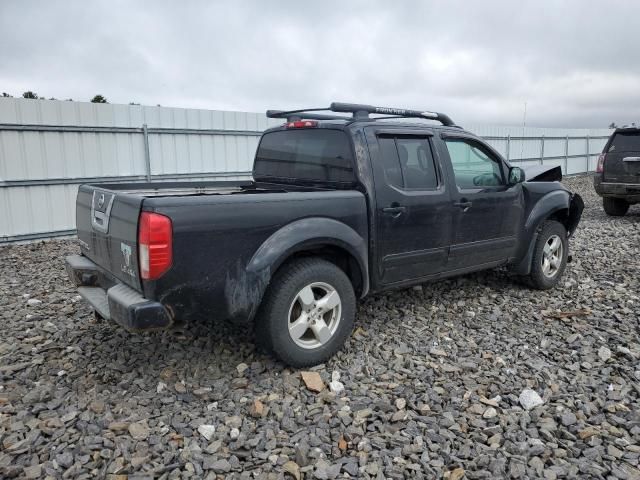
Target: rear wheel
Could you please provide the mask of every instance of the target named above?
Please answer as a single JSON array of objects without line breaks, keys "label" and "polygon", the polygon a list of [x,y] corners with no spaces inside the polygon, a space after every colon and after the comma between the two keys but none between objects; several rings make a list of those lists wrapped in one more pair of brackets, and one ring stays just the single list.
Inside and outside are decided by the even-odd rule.
[{"label": "rear wheel", "polygon": [[352,330],[355,316],[356,300],[352,285],[346,274],[334,264],[318,258],[309,258],[294,261],[282,267],[273,279],[267,292],[256,322],[256,341],[285,363],[294,367],[306,367],[322,363],[332,356],[340,349]]},{"label": "rear wheel", "polygon": [[623,199],[608,197],[603,197],[603,203],[604,211],[611,216],[624,216],[627,212],[629,208],[630,204]]},{"label": "rear wheel", "polygon": [[566,228],[559,222],[550,220],[545,222],[537,238],[532,261],[531,272],[529,276],[529,284],[534,288],[543,290],[552,288],[558,283],[566,267],[568,254],[568,241]]}]

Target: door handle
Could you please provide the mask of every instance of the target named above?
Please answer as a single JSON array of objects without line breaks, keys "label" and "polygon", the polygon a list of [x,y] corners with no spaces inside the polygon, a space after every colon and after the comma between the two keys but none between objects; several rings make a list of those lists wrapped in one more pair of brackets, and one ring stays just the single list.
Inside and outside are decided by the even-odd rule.
[{"label": "door handle", "polygon": [[390,207],[386,207],[382,209],[383,213],[391,215],[394,218],[396,218],[406,211],[406,207],[402,206],[394,206]]},{"label": "door handle", "polygon": [[472,204],[473,203],[464,199],[458,202],[454,202],[454,206],[460,207],[463,211],[464,212],[468,211],[469,208],[471,208]]}]

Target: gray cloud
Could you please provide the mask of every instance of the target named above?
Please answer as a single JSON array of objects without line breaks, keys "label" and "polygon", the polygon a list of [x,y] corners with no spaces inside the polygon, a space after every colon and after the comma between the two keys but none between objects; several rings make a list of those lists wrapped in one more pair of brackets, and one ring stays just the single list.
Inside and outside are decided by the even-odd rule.
[{"label": "gray cloud", "polygon": [[28,88],[46,96],[87,100],[99,92],[115,103],[139,102],[143,104],[254,111],[276,108],[327,105],[332,99],[445,111],[460,123],[520,124],[526,100],[529,125],[604,127],[612,121],[623,123],[640,120],[640,57],[636,43],[640,3],[629,1],[604,2],[573,0],[558,2],[485,1],[479,2],[374,1],[370,0],[308,2],[280,1],[204,1],[167,2],[152,1],[41,2],[27,1],[0,2],[0,90],[17,95]]}]

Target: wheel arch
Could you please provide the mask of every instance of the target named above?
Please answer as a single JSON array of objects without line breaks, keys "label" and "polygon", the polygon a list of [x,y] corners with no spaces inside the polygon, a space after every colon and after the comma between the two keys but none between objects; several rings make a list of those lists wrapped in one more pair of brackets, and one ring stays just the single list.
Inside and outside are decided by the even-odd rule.
[{"label": "wheel arch", "polygon": [[525,222],[525,230],[531,232],[538,230],[545,220],[552,218],[563,218],[567,215],[570,208],[571,194],[565,190],[554,190],[546,194],[538,199],[533,207],[530,211]]},{"label": "wheel arch", "polygon": [[525,222],[523,236],[525,246],[521,254],[520,259],[511,269],[514,273],[527,276],[530,272],[534,249],[540,229],[547,220],[556,220],[566,228],[569,237],[573,234],[580,220],[584,205],[582,198],[578,195],[563,189],[549,192],[539,199],[531,210]]},{"label": "wheel arch", "polygon": [[309,217],[288,224],[271,235],[256,251],[246,266],[246,277],[254,280],[248,288],[253,289],[249,314],[250,320],[254,317],[272,278],[285,263],[297,258],[317,256],[333,263],[344,271],[350,279],[357,297],[365,296],[369,289],[369,276],[367,258],[367,240],[346,224],[325,217]]}]

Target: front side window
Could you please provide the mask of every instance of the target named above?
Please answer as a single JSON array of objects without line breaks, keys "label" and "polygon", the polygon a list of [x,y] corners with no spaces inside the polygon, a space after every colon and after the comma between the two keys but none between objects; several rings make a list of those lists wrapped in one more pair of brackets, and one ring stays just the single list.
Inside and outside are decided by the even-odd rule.
[{"label": "front side window", "polygon": [[492,156],[490,152],[478,144],[464,139],[446,139],[445,141],[454,171],[457,186],[461,188],[475,188],[485,186],[500,186],[505,184],[502,168],[499,160]]},{"label": "front side window", "polygon": [[438,183],[436,170],[431,148],[428,138],[405,136],[382,136],[378,139],[386,180],[389,185],[407,189],[432,189],[437,187]]}]

